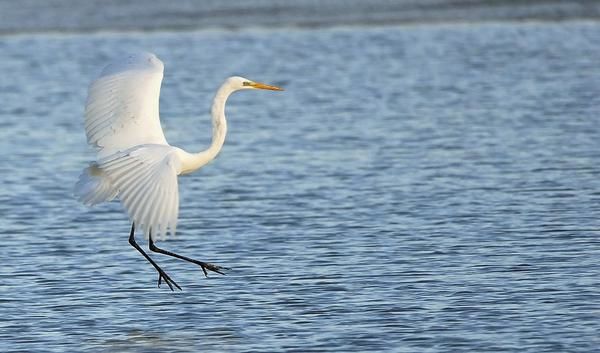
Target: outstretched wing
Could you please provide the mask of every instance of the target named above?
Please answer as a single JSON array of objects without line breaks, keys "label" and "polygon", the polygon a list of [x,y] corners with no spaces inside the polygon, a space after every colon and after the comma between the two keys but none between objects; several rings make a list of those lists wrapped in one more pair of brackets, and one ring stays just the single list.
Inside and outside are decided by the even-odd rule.
[{"label": "outstretched wing", "polygon": [[138,145],[147,144],[167,144],[159,119],[159,102],[160,88],[163,76],[163,64],[154,54],[146,53],[141,53],[128,56],[114,61],[104,68],[100,76],[91,85],[89,89],[85,112],[85,127],[88,143],[96,147],[98,151],[99,159]]},{"label": "outstretched wing", "polygon": [[178,188],[177,176],[181,168],[176,148],[168,145],[143,145],[135,147],[128,151],[98,161],[98,165],[107,175],[118,192],[121,200],[136,228],[142,230],[147,237],[151,231],[152,239],[164,238],[168,231],[175,235],[179,207]]}]

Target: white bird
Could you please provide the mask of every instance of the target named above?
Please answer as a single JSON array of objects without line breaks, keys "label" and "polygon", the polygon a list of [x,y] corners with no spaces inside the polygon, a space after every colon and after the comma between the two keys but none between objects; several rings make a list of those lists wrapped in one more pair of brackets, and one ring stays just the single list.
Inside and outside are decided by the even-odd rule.
[{"label": "white bird", "polygon": [[153,53],[140,53],[116,60],[106,66],[97,79],[90,84],[85,111],[85,129],[88,143],[96,148],[98,158],[84,170],[75,187],[75,194],[80,201],[91,206],[118,197],[125,208],[132,223],[129,241],[158,271],[158,287],[163,279],[173,291],[173,285],[182,290],[142,249],[135,241],[134,234],[136,228],[141,229],[149,241],[150,250],[178,258],[199,265],[207,276],[207,270],[223,274],[223,267],[185,257],[156,247],[154,240],[158,238],[165,239],[167,232],[175,234],[179,207],[178,176],[196,171],[214,159],[222,148],[227,130],[227,124],[224,111],[227,98],[235,91],[247,89],[282,90],[278,87],[252,81],[242,77],[229,77],[216,92],[211,108],[213,132],[210,148],[198,153],[189,153],[180,148],[169,145],[162,130],[159,118],[159,98],[164,65]]}]

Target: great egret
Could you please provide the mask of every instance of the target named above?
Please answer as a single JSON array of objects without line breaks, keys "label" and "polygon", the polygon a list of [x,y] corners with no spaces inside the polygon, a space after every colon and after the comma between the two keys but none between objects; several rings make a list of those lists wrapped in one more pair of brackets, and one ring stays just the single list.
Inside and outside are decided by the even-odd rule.
[{"label": "great egret", "polygon": [[136,228],[141,229],[149,241],[149,250],[191,262],[200,266],[206,276],[207,270],[222,274],[223,267],[196,260],[158,248],[154,242],[156,238],[165,238],[167,233],[175,234],[179,207],[178,176],[194,172],[215,158],[223,145],[227,129],[227,124],[224,112],[226,100],[233,92],[244,89],[283,90],[278,87],[252,81],[242,77],[229,77],[216,92],[211,108],[213,132],[210,148],[198,153],[190,153],[168,144],[163,133],[159,118],[159,97],[164,65],[153,53],[140,53],[116,60],[106,66],[97,79],[90,84],[85,111],[85,128],[88,143],[97,149],[97,160],[84,170],[75,187],[75,194],[81,202],[90,206],[119,197],[132,222],[129,243],[151,263],[158,273],[158,287],[163,279],[173,291],[173,286],[181,290],[180,286],[149,257],[135,241],[134,234]]}]

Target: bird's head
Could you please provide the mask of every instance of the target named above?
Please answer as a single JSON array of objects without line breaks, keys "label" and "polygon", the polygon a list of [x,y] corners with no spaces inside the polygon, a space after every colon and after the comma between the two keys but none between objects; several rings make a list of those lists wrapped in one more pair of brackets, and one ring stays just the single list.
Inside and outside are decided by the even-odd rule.
[{"label": "bird's head", "polygon": [[232,77],[228,78],[227,83],[235,90],[250,89],[261,89],[266,90],[283,91],[283,89],[279,87],[258,82],[253,81],[245,78],[237,76]]}]

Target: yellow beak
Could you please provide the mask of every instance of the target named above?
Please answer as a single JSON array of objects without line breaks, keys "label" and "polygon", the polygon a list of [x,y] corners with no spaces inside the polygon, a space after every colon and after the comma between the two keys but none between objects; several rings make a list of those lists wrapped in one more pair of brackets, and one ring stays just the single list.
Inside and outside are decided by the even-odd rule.
[{"label": "yellow beak", "polygon": [[284,89],[279,87],[266,84],[258,82],[249,82],[248,85],[254,88],[259,89],[270,90],[279,91],[283,91]]}]

